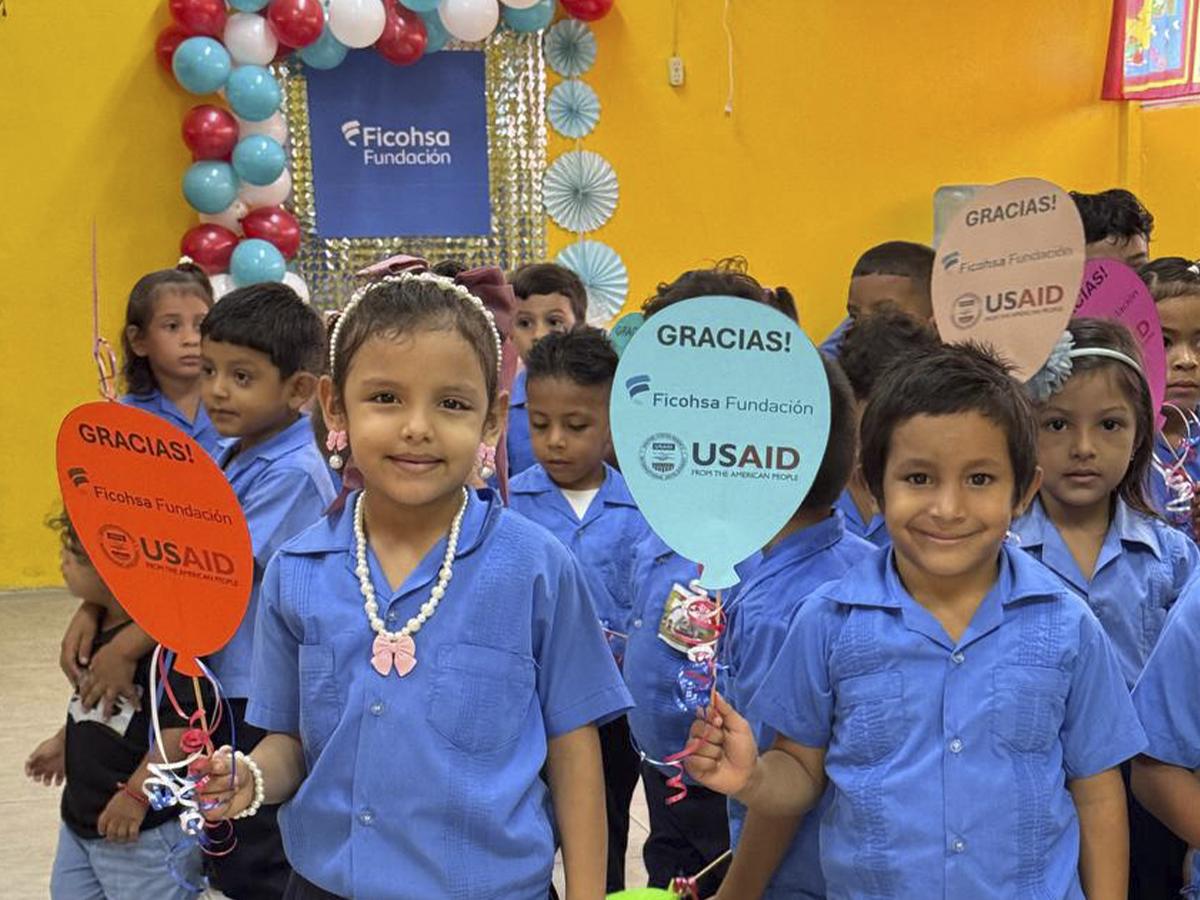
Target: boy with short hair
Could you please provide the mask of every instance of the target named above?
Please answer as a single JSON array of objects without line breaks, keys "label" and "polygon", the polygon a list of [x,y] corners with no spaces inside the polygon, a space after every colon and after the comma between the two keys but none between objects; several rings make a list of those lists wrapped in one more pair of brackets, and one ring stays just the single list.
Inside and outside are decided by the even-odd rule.
[{"label": "boy with short hair", "polygon": [[1106,258],[1117,259],[1136,269],[1149,261],[1149,245],[1154,225],[1154,217],[1129,190],[1113,188],[1093,194],[1070,192],[1084,225],[1087,259]]},{"label": "boy with short hair", "polygon": [[[34,750],[25,764],[26,775],[47,785],[66,783],[61,800],[62,821],[49,889],[53,898],[138,897],[189,900],[200,890],[201,855],[199,845],[168,855],[168,850],[186,841],[178,821],[179,807],[153,811],[142,789],[152,763],[163,762],[162,748],[149,749],[150,704],[158,701],[149,696],[150,651],[136,661],[132,681],[138,705],[121,697],[110,717],[104,708],[83,709],[79,688],[70,702],[66,725]],[[60,533],[62,574],[69,592],[103,612],[95,647],[104,646],[133,624],[131,619],[96,571],[65,512],[50,523]],[[170,761],[181,760],[180,740],[188,723],[179,717],[167,699],[158,704],[164,745],[170,749]],[[192,696],[189,680],[171,671],[172,688],[178,696]]]},{"label": "boy with short hair", "polygon": [[[842,577],[848,570],[879,551],[847,528],[843,514],[834,508],[856,463],[857,417],[852,389],[837,363],[822,356],[830,394],[830,432],[820,467],[798,510],[764,549],[761,564],[739,587],[727,610],[727,631],[721,640],[718,661],[728,666],[727,694],[734,705],[743,708],[757,691],[785,639],[790,622],[805,598],[822,584]],[[730,836],[736,852],[717,897],[742,899],[757,896],[822,899],[825,895],[819,860],[819,809],[801,820],[767,820],[731,799],[729,803]],[[769,726],[760,721],[751,721],[759,746],[769,746],[774,736]]]},{"label": "boy with short hair", "polygon": [[[649,530],[621,474],[604,462],[611,440],[609,421],[609,396],[618,358],[604,331],[586,327],[572,331],[549,334],[532,346],[526,359],[528,411],[533,450],[539,462],[519,475],[510,484],[510,507],[550,531],[577,557],[587,577],[598,615],[621,662],[632,600],[628,590],[634,546]],[[630,743],[627,719],[623,716],[600,727],[608,819],[608,892],[623,890],[630,802],[638,777],[638,758]]]},{"label": "boy with short hair", "polygon": [[884,514],[894,545],[805,600],[774,663],[748,709],[780,735],[760,758],[751,727],[722,697],[692,729],[701,744],[686,766],[693,777],[767,817],[794,818],[814,807],[829,784],[833,799],[821,825],[820,855],[828,896],[967,897],[1010,895],[1079,898],[1124,898],[1128,881],[1128,838],[1124,792],[1118,766],[1147,746],[1113,651],[1088,606],[1028,555],[1004,544],[1008,528],[1039,489],[1035,421],[1030,402],[1002,364],[978,347],[943,347],[887,372],[864,412],[861,432],[864,475]]},{"label": "boy with short hair", "polygon": [[[587,300],[586,289],[578,275],[566,267],[551,263],[538,263],[522,266],[511,275],[510,283],[517,301],[513,322],[512,337],[522,361],[526,361],[534,343],[549,334],[566,332],[586,324]],[[536,463],[531,446],[529,424],[526,409],[526,369],[517,372],[512,386],[506,442],[510,479]]]},{"label": "boy with short hair", "polygon": [[847,317],[821,345],[821,351],[836,358],[843,338],[851,323],[888,308],[897,310],[923,322],[932,322],[931,282],[935,251],[926,245],[907,241],[889,241],[870,248],[859,257],[852,270],[847,300]]},{"label": "boy with short hair", "polygon": [[[927,321],[917,319],[897,308],[879,310],[870,316],[854,320],[845,334],[838,357],[842,368],[854,392],[857,422],[879,378],[892,366],[905,364],[906,360],[937,348],[942,343]],[[845,515],[846,529],[880,547],[890,546],[890,540],[881,515],[859,469],[856,467],[836,506]]]},{"label": "boy with short hair", "polygon": [[[255,562],[254,585],[245,617],[231,641],[208,661],[230,701],[238,746],[250,750],[266,733],[245,723],[258,593],[267,562],[282,544],[318,520],[337,494],[328,466],[313,443],[311,425],[301,410],[313,395],[324,361],[325,334],[320,315],[285,285],[266,283],[235,289],[214,306],[202,324],[202,398],[210,418],[224,438],[232,438],[217,456],[242,506],[251,538]],[[290,871],[281,845],[274,807],[263,806],[256,816],[235,823],[238,846],[230,855],[211,858],[216,886],[231,898],[281,897]],[[217,743],[231,743],[228,734],[217,738]]]}]

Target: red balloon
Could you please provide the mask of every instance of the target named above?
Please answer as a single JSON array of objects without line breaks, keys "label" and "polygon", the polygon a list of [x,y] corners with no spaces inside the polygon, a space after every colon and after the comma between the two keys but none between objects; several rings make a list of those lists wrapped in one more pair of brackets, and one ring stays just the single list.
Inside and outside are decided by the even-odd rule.
[{"label": "red balloon", "polygon": [[176,23],[172,22],[163,29],[156,38],[155,47],[156,56],[161,66],[168,72],[172,72],[172,60],[174,52],[183,41],[195,35],[192,32]]},{"label": "red balloon", "polygon": [[577,19],[587,21],[595,21],[607,15],[613,6],[614,0],[559,0],[565,12],[570,16]]},{"label": "red balloon", "polygon": [[277,207],[263,207],[253,210],[242,219],[241,223],[245,237],[265,240],[274,245],[286,259],[291,259],[298,251],[301,239],[300,227],[295,217],[285,209]]},{"label": "red balloon", "polygon": [[170,0],[169,6],[171,14],[175,21],[194,34],[206,35],[221,39],[225,27],[227,12],[224,0]]},{"label": "red balloon", "polygon": [[193,107],[184,117],[182,128],[183,141],[191,151],[195,160],[210,159],[228,159],[238,141],[238,124],[232,113],[225,109],[212,105],[204,104]]},{"label": "red balloon", "polygon": [[404,7],[387,2],[385,6],[387,16],[384,31],[374,46],[381,56],[394,64],[403,66],[415,63],[423,56],[427,42],[427,30],[423,19],[417,14]]},{"label": "red balloon", "polygon": [[321,36],[325,23],[325,11],[319,0],[271,0],[266,17],[280,42],[294,48],[302,48],[313,43]]},{"label": "red balloon", "polygon": [[222,226],[213,224],[200,224],[187,231],[181,241],[181,253],[191,258],[211,276],[228,269],[231,256],[239,241],[238,236],[232,231]]}]

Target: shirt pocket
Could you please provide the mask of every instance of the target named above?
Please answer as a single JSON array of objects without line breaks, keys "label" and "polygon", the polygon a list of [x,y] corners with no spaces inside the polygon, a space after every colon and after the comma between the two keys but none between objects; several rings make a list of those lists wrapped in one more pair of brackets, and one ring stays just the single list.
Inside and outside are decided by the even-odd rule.
[{"label": "shirt pocket", "polygon": [[471,754],[494,752],[513,742],[519,734],[534,694],[535,674],[532,658],[514,652],[476,644],[461,643],[440,648],[431,684],[428,719],[434,730],[458,749]]},{"label": "shirt pocket", "polygon": [[1175,599],[1170,588],[1170,573],[1165,571],[1157,583],[1152,583],[1140,611],[1142,629],[1140,650],[1143,663],[1155,646],[1164,626],[1171,604]]},{"label": "shirt pocket", "polygon": [[993,733],[1002,748],[1019,753],[1047,753],[1058,739],[1065,717],[1069,679],[1067,673],[1056,668],[1006,665],[997,667],[993,674],[991,721]]},{"label": "shirt pocket", "polygon": [[836,685],[838,722],[835,726],[836,739],[849,762],[859,764],[874,764],[896,751],[904,737],[903,674],[896,669],[844,678]]},{"label": "shirt pocket", "polygon": [[331,646],[319,644],[311,645],[301,644],[299,648],[298,661],[301,701],[299,720],[300,734],[308,758],[313,761],[320,753],[340,720],[341,706],[335,677],[334,652]]}]

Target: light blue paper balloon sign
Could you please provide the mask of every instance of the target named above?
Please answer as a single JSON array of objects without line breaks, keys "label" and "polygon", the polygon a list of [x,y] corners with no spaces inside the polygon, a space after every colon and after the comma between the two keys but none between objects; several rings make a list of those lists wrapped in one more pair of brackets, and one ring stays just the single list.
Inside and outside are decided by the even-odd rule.
[{"label": "light blue paper balloon sign", "polygon": [[609,333],[610,341],[619,356],[623,354],[633,336],[641,327],[644,321],[644,315],[639,312],[631,312],[619,318],[613,325]]},{"label": "light blue paper balloon sign", "polygon": [[706,588],[725,588],[739,581],[733,566],[764,546],[795,513],[816,476],[828,437],[830,412],[829,389],[819,354],[794,321],[765,305],[730,297],[703,297],[675,304],[652,317],[635,333],[622,354],[611,394],[611,420],[615,449],[630,490],[651,527],[677,553],[704,566],[700,582]]}]

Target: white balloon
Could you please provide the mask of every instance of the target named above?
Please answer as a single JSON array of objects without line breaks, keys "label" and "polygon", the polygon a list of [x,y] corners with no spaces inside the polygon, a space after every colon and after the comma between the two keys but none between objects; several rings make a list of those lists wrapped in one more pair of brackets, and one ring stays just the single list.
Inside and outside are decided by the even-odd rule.
[{"label": "white balloon", "polygon": [[501,3],[506,6],[515,9],[526,9],[537,5],[542,0],[500,0]]},{"label": "white balloon", "polygon": [[284,276],[283,283],[293,289],[304,302],[310,302],[310,293],[304,279],[297,274],[289,271]]},{"label": "white balloon", "polygon": [[235,115],[239,130],[239,139],[247,136],[260,134],[269,136],[278,142],[281,146],[285,144],[288,134],[287,124],[282,112],[278,111],[267,119],[255,122],[241,119]]},{"label": "white balloon", "polygon": [[270,64],[274,58],[278,48],[278,40],[264,17],[253,13],[237,12],[228,17],[223,36],[223,41],[234,62],[239,65],[254,65],[265,66]]},{"label": "white balloon", "polygon": [[334,37],[343,44],[352,48],[365,48],[375,43],[383,33],[386,23],[386,13],[382,0],[330,0],[328,7],[328,26]]},{"label": "white balloon", "polygon": [[442,22],[448,32],[454,37],[467,42],[483,41],[497,28],[500,13],[498,0],[441,0],[438,10]]},{"label": "white balloon", "polygon": [[282,205],[290,194],[292,182],[289,170],[286,168],[277,180],[268,185],[258,186],[243,182],[239,196],[240,200],[251,210],[267,206],[275,206]]},{"label": "white balloon", "polygon": [[236,285],[231,275],[224,273],[221,273],[210,276],[209,280],[212,288],[214,299],[219,300],[225,295],[234,289]]},{"label": "white balloon", "polygon": [[244,202],[236,200],[224,210],[215,214],[200,214],[199,218],[202,223],[219,225],[232,231],[241,236],[243,232],[240,221],[248,212],[248,208]]}]

